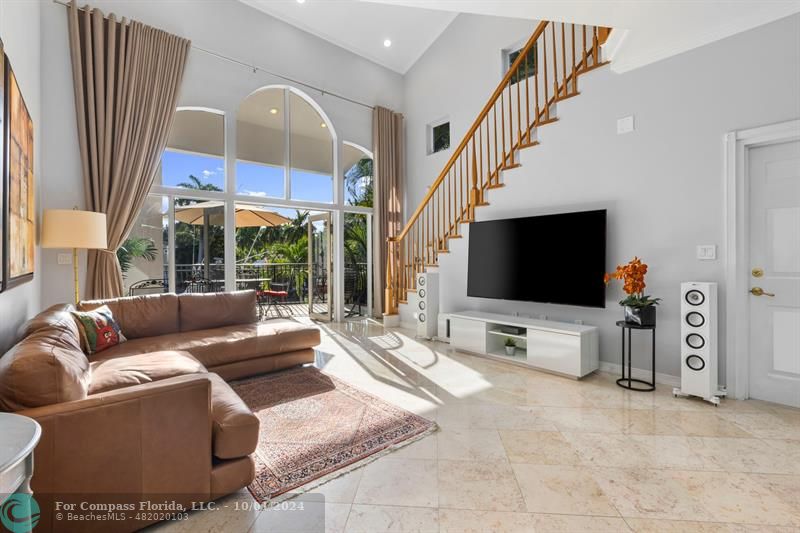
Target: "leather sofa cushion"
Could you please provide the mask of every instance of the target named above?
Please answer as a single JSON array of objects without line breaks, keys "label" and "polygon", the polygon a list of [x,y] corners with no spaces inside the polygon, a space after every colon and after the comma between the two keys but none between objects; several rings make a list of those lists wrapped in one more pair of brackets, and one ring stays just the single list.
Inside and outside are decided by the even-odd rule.
[{"label": "leather sofa cushion", "polygon": [[55,304],[41,312],[24,323],[19,332],[19,338],[24,338],[39,330],[54,326],[58,327],[59,322],[65,318],[64,313],[70,314],[76,308],[71,304]]},{"label": "leather sofa cushion", "polygon": [[206,368],[187,352],[177,351],[159,351],[149,353],[119,357],[91,362],[92,378],[88,393],[95,394],[130,386],[153,382],[181,375],[206,373]]},{"label": "leather sofa cushion", "polygon": [[258,441],[259,428],[260,422],[250,409],[222,378],[212,372],[209,376],[211,383],[212,435],[213,441],[212,454],[219,459],[230,459],[248,456],[255,451]]},{"label": "leather sofa cushion", "polygon": [[12,411],[83,399],[87,396],[91,375],[91,368],[88,360],[81,349],[77,324],[69,312],[73,307],[61,305],[49,308],[30,320],[21,330],[27,336],[0,358],[0,410]]},{"label": "leather sofa cushion", "polygon": [[94,360],[100,360],[117,357],[166,350],[188,351],[209,370],[218,365],[311,348],[318,345],[320,341],[320,332],[316,327],[304,325],[289,319],[276,319],[264,322],[185,332],[146,338],[134,339],[99,353]]},{"label": "leather sofa cushion", "polygon": [[242,488],[247,486],[252,482],[255,477],[255,464],[252,456],[229,460],[215,460],[211,472],[211,494],[210,499],[214,500],[237,491]]},{"label": "leather sofa cushion", "polygon": [[185,293],[178,296],[180,304],[180,329],[183,332],[223,327],[227,326],[253,323],[258,321],[256,292],[252,290],[220,293],[207,293],[203,294]]},{"label": "leather sofa cushion", "polygon": [[121,328],[123,334],[128,340],[139,338],[163,335],[180,331],[179,318],[179,307],[178,296],[170,293],[117,298],[104,300],[92,300],[79,302],[78,308],[82,311],[92,310],[102,306],[107,305]]}]

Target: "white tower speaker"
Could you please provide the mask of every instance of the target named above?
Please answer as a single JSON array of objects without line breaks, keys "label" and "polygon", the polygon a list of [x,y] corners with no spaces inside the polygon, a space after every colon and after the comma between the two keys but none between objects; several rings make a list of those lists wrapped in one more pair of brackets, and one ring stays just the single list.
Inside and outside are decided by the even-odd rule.
[{"label": "white tower speaker", "polygon": [[413,313],[418,337],[426,338],[430,339],[437,335],[438,331],[439,297],[439,284],[438,273],[434,272],[424,272],[416,274],[416,293],[411,293],[410,302],[413,307]]},{"label": "white tower speaker", "polygon": [[673,391],[675,395],[689,395],[701,397],[717,406],[724,393],[719,390],[717,381],[718,371],[717,361],[718,357],[718,337],[717,284],[713,282],[686,282],[681,284],[681,387]]}]

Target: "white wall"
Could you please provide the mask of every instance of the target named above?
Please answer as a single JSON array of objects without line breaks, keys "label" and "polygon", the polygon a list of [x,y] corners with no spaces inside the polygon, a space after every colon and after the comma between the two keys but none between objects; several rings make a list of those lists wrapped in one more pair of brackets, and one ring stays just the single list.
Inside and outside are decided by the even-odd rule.
[{"label": "white wall", "polygon": [[[505,173],[506,188],[489,191],[490,206],[477,209],[478,220],[597,208],[609,209],[607,266],[609,270],[637,254],[650,264],[647,293],[664,298],[658,312],[657,371],[679,376],[679,282],[687,280],[708,280],[720,282],[721,383],[725,381],[724,340],[724,232],[723,136],[724,132],[800,118],[800,16],[793,16],[634,71],[617,75],[604,68],[580,79],[580,96],[559,104],[559,122],[542,129],[539,146],[524,152],[521,157],[522,168]],[[519,22],[460,15],[406,76],[406,111],[408,118],[409,213],[451,154],[425,155],[425,123],[449,114],[453,123],[452,144],[456,145],[499,80],[500,49],[518,40],[521,32],[531,33],[533,25],[521,29]],[[451,254],[440,257],[442,310],[450,311],[467,308],[581,321],[601,327],[601,360],[615,362],[620,360],[619,330],[613,323],[622,317],[617,301],[623,296],[618,284],[609,289],[606,310],[468,298],[466,294],[467,238],[450,242]],[[696,261],[696,244],[717,244],[717,261]],[[616,118],[635,114],[636,132],[617,136]],[[642,336],[634,366],[649,368],[648,338]],[[554,260],[546,256],[530,260]]]},{"label": "white wall", "polygon": [[[42,109],[40,67],[40,3],[22,0],[3,0],[0,4],[0,38],[3,42],[6,54],[13,68],[34,124],[34,165],[37,211],[40,211],[41,202],[43,145],[41,136],[44,129]],[[40,292],[43,276],[40,249],[37,244],[36,251],[35,275],[33,280],[0,293],[0,354],[15,342],[18,328],[28,318],[39,311]]]},{"label": "white wall", "polygon": [[[402,109],[402,76],[234,0],[217,1],[169,2],[146,0],[93,0],[90,4],[108,13],[129,17],[192,40],[193,44],[369,104],[376,104],[395,109]],[[49,127],[44,133],[43,178],[43,203],[45,208],[83,206],[83,191],[80,173],[65,7],[47,1],[42,3],[42,71],[46,73],[43,108]],[[269,84],[291,84],[278,78],[240,66],[192,49],[183,82],[179,105],[216,108],[225,112],[229,148],[235,134],[235,118],[239,103],[254,90]],[[366,147],[371,147],[371,110],[298,86],[319,104],[331,120],[340,141],[351,141]],[[69,300],[71,292],[70,267],[56,264],[56,251],[47,250],[43,256],[44,279],[42,289],[42,305]],[[79,264],[84,269],[85,260],[82,254]]]}]

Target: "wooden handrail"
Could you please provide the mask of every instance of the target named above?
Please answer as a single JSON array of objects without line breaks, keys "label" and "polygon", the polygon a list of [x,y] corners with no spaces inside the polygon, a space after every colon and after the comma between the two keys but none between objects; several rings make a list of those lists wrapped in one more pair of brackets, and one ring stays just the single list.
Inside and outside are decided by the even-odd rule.
[{"label": "wooden handrail", "polygon": [[443,170],[431,186],[413,214],[409,219],[401,232],[394,239],[401,240],[406,236],[411,226],[418,218],[425,206],[431,199],[435,190],[443,180],[468,143],[487,114],[494,106],[497,99],[503,91],[513,75],[525,59],[527,55],[550,21],[541,21],[522,51],[515,60],[479,114],[446,164]]},{"label": "wooden handrail", "polygon": [[[500,172],[520,166],[515,157],[521,149],[537,145],[539,141],[532,138],[533,130],[558,119],[552,115],[554,105],[561,100],[578,95],[577,81],[579,76],[604,64],[600,62],[600,48],[609,35],[612,29],[582,25],[580,37],[576,38],[576,25],[542,20],[521,50],[408,221],[397,235],[387,239],[386,291],[385,296],[387,314],[397,313],[397,303],[405,303],[408,292],[416,290],[416,275],[430,266],[437,266],[439,254],[448,253],[448,240],[460,238],[459,226],[474,221],[476,207],[486,205],[486,190],[505,186],[500,180]],[[544,96],[540,103],[540,89]],[[529,72],[529,62],[534,68]]]}]

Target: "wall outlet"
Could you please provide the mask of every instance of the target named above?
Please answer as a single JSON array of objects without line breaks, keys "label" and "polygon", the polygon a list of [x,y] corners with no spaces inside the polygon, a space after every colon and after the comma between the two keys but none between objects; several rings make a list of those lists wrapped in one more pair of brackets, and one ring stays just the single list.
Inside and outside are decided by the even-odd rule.
[{"label": "wall outlet", "polygon": [[696,258],[699,260],[703,260],[707,261],[716,259],[716,245],[697,245],[696,250]]},{"label": "wall outlet", "polygon": [[537,317],[541,320],[546,320],[548,319],[547,315],[543,314],[541,314]]},{"label": "wall outlet", "polygon": [[578,325],[582,325],[584,324],[583,320],[578,319],[573,322]]},{"label": "wall outlet", "polygon": [[71,265],[72,263],[72,254],[70,253],[59,253],[57,257],[57,264],[62,265]]},{"label": "wall outlet", "polygon": [[633,132],[635,128],[634,121],[634,116],[630,115],[617,120],[617,134],[623,134]]}]

